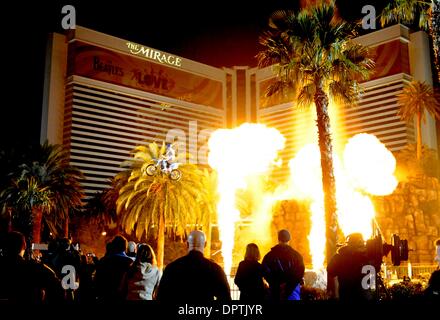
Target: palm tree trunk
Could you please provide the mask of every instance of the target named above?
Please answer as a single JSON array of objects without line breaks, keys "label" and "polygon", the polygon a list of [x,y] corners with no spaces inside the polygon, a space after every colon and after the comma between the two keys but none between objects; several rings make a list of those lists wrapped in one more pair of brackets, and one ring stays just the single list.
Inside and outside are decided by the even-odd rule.
[{"label": "palm tree trunk", "polygon": [[314,99],[317,115],[318,136],[321,158],[322,180],[324,195],[324,202],[326,229],[326,258],[327,264],[336,253],[337,235],[337,215],[336,192],[336,188],[333,165],[332,150],[332,143],[330,125],[330,119],[328,113],[328,98],[323,90],[321,85],[318,84]]},{"label": "palm tree trunk", "polygon": [[40,243],[41,239],[41,232],[42,214],[43,216],[42,208],[39,206],[35,206],[33,207],[32,208],[32,236],[31,243],[36,243],[36,244]]},{"label": "palm tree trunk", "polygon": [[440,2],[436,1],[432,4],[432,7],[431,26],[431,33],[433,42],[434,56],[434,60],[437,72],[437,80],[440,81]]},{"label": "palm tree trunk", "polygon": [[419,111],[419,113],[417,113],[417,160],[420,161],[422,154],[422,115]]},{"label": "palm tree trunk", "polygon": [[164,213],[162,209],[159,218],[158,231],[157,252],[157,264],[159,269],[162,270],[163,266],[164,256],[165,234],[165,228]]}]

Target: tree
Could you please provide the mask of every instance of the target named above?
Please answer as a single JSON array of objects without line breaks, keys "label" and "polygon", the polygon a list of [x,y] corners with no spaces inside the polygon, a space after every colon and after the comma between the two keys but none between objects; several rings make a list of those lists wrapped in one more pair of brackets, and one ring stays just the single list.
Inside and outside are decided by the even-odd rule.
[{"label": "tree", "polygon": [[277,93],[284,93],[293,92],[293,96],[299,107],[308,107],[314,101],[317,115],[318,139],[321,157],[322,177],[326,223],[326,252],[327,262],[336,252],[337,230],[335,184],[330,120],[328,112],[329,96],[344,104],[355,105],[360,91],[358,80],[367,79],[374,64],[369,57],[367,48],[351,41],[356,35],[354,25],[336,18],[334,14],[335,10],[334,2],[327,4],[322,4],[302,10],[296,14],[291,11],[277,11],[270,17],[269,28],[261,37],[260,42],[263,48],[258,57],[260,66],[274,65],[274,69],[277,75],[276,81],[268,88],[267,97]]},{"label": "tree", "polygon": [[218,200],[217,185],[217,176],[215,171],[211,171],[204,167],[202,178],[203,187],[206,191],[205,197],[199,200],[203,213],[201,223],[203,227],[202,228],[206,235],[206,239],[205,256],[209,258],[211,257],[211,250],[212,228],[212,224],[216,222],[216,213]]},{"label": "tree", "polygon": [[151,143],[147,146],[139,146],[135,148],[133,158],[126,164],[130,173],[127,183],[121,188],[117,202],[117,213],[121,215],[121,225],[128,234],[134,231],[139,240],[144,233],[154,232],[157,239],[157,259],[159,268],[163,268],[165,234],[167,230],[179,235],[185,235],[188,228],[195,229],[200,227],[210,213],[207,209],[209,201],[209,189],[204,186],[203,172],[194,164],[182,164],[178,167],[182,174],[179,180],[171,180],[168,174],[160,172],[151,177],[146,173],[146,169],[149,164],[153,163],[153,159],[158,159],[165,151],[165,143],[160,147],[155,143]]},{"label": "tree", "polygon": [[436,119],[440,119],[440,103],[438,98],[438,94],[435,93],[432,87],[424,82],[417,81],[413,81],[408,84],[398,96],[399,109],[398,114],[403,121],[411,122],[416,117],[417,138],[416,142],[417,146],[417,160],[420,161],[422,154],[422,135],[421,131],[422,121],[426,121],[425,113],[428,112]]},{"label": "tree", "polygon": [[390,23],[395,22],[410,25],[414,23],[418,23],[418,27],[424,30],[428,30],[432,38],[432,47],[434,54],[434,60],[437,70],[437,79],[440,80],[440,62],[439,57],[440,51],[440,2],[437,0],[392,0],[383,10],[380,17],[381,25],[384,26]]},{"label": "tree", "polygon": [[70,164],[68,152],[60,145],[51,145],[46,142],[37,149],[33,155],[33,159],[19,165],[9,174],[10,182],[0,193],[0,201],[3,212],[12,210],[12,214],[22,219],[31,218],[32,232],[32,241],[36,243],[40,242],[42,222],[46,224],[51,232],[56,236],[60,234],[59,230],[64,227],[64,235],[67,236],[67,224],[70,212],[77,210],[81,207],[84,194],[80,181],[83,177],[81,171]]},{"label": "tree", "polygon": [[3,209],[16,213],[18,212],[26,217],[21,216],[20,218],[26,221],[21,225],[28,224],[32,225],[32,231],[29,238],[30,243],[40,243],[41,231],[41,225],[44,212],[50,213],[53,205],[51,194],[47,187],[42,187],[34,177],[30,177],[23,179],[12,179],[9,186],[2,191],[1,196],[3,205]]},{"label": "tree", "polygon": [[126,170],[121,172],[117,175],[109,180],[110,186],[102,190],[95,193],[88,201],[84,211],[84,218],[89,219],[91,223],[104,227],[116,222],[118,222],[118,217],[116,209],[116,203],[118,199],[121,188],[127,183],[130,172]]}]

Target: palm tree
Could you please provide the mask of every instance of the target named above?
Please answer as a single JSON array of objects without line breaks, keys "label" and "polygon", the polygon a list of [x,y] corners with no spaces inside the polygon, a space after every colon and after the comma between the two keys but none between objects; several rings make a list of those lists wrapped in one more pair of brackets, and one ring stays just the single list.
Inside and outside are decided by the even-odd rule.
[{"label": "palm tree", "polygon": [[273,14],[269,22],[269,30],[264,33],[260,39],[263,50],[258,54],[259,66],[265,66],[274,65],[274,69],[277,74],[277,79],[268,89],[267,96],[282,92],[293,92],[298,105],[308,107],[313,101],[316,107],[319,145],[321,156],[322,178],[326,219],[326,250],[327,262],[336,252],[337,230],[335,184],[333,165],[330,120],[328,112],[329,96],[345,104],[352,105],[356,104],[359,91],[358,80],[367,79],[374,64],[368,56],[368,52],[366,48],[351,41],[356,35],[355,26],[339,19],[334,17],[335,7],[333,1],[329,4],[322,4],[302,10],[296,14],[290,11],[278,11]]},{"label": "palm tree", "polygon": [[116,210],[116,203],[118,199],[121,188],[127,183],[130,172],[126,170],[121,172],[109,181],[110,186],[109,187],[95,193],[88,201],[85,207],[84,217],[89,218],[91,223],[102,226],[107,226],[118,221],[118,216]]},{"label": "palm tree", "polygon": [[417,138],[416,142],[417,146],[417,160],[421,161],[422,151],[422,135],[421,131],[422,121],[426,121],[425,113],[428,112],[436,119],[440,119],[440,103],[438,98],[438,94],[436,94],[431,86],[424,82],[416,81],[412,81],[403,89],[402,93],[398,95],[398,102],[400,106],[398,114],[403,121],[411,122],[416,117]]},{"label": "palm tree", "polygon": [[136,237],[140,239],[144,233],[154,232],[157,237],[157,258],[159,268],[163,267],[165,235],[166,230],[171,231],[179,235],[185,235],[188,227],[199,228],[206,219],[206,215],[211,213],[205,209],[212,207],[207,205],[209,198],[209,190],[204,186],[203,172],[194,164],[182,164],[178,167],[182,174],[179,180],[171,180],[169,175],[160,172],[152,177],[146,174],[146,167],[165,152],[165,143],[160,147],[155,143],[151,143],[147,146],[139,146],[135,148],[133,158],[127,163],[130,173],[127,183],[121,188],[117,204],[117,211],[121,216],[121,225],[128,234],[135,230]]},{"label": "palm tree", "polygon": [[418,23],[419,29],[428,30],[432,38],[433,42],[434,61],[437,69],[437,79],[440,80],[440,62],[439,57],[440,51],[440,2],[437,0],[392,0],[383,10],[380,17],[381,25],[384,26],[390,23],[395,22],[406,24],[413,24],[414,22]]},{"label": "palm tree", "polygon": [[206,235],[206,242],[205,253],[204,251],[206,257],[211,257],[211,248],[212,228],[212,224],[216,222],[216,213],[218,200],[217,185],[217,179],[216,172],[208,169],[209,168],[204,168],[202,178],[202,183],[206,193],[203,199],[199,199],[199,204],[201,205],[201,209],[203,213],[201,222],[202,228]]},{"label": "palm tree", "polygon": [[84,195],[80,182],[83,176],[79,169],[69,164],[69,155],[65,149],[60,145],[51,145],[46,142],[38,148],[33,156],[33,160],[28,161],[18,166],[16,170],[10,174],[10,184],[0,194],[0,202],[2,205],[2,210],[7,212],[11,207],[15,215],[27,213],[31,215],[32,219],[32,237],[34,242],[40,241],[42,223],[44,222],[55,236],[59,234],[59,229],[64,228],[64,237],[67,233],[69,213],[79,209],[82,205],[82,199]]},{"label": "palm tree", "polygon": [[26,220],[25,224],[30,224],[32,227],[32,231],[29,238],[30,243],[40,243],[41,231],[41,225],[44,211],[50,213],[53,206],[51,194],[47,187],[42,187],[34,177],[31,177],[23,179],[12,179],[9,186],[4,189],[1,194],[3,209],[9,210],[21,213],[21,215],[27,215],[21,219]]}]

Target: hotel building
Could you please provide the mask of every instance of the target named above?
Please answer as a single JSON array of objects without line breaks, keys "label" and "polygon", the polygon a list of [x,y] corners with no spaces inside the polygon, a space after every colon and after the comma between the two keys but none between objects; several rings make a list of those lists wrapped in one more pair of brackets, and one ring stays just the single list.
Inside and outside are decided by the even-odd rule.
[{"label": "hotel building", "polygon": [[[121,170],[120,163],[130,158],[130,152],[135,146],[153,141],[179,141],[179,147],[192,154],[192,161],[206,162],[206,142],[210,132],[217,128],[234,127],[244,122],[259,122],[278,129],[286,138],[286,148],[282,154],[283,161],[292,158],[301,132],[291,130],[300,127],[301,113],[292,102],[264,98],[264,91],[274,75],[270,67],[262,69],[249,67],[216,68],[125,40],[80,27],[65,35],[52,34],[48,43],[42,119],[41,140],[65,145],[70,151],[71,163],[81,169],[86,177],[83,183],[88,196],[108,185],[108,180]],[[401,122],[396,114],[398,108],[396,95],[401,92],[405,84],[413,79],[432,82],[428,37],[424,32],[410,33],[409,29],[400,24],[359,37],[356,41],[373,49],[377,68],[370,80],[363,83],[364,93],[357,108],[345,108],[339,119],[344,123],[346,137],[363,132],[375,134],[391,151],[398,151],[408,143],[414,141],[414,125]],[[437,149],[436,122],[427,114],[427,120],[423,127],[423,142],[432,148]],[[276,173],[280,177],[285,175],[285,168]]]}]

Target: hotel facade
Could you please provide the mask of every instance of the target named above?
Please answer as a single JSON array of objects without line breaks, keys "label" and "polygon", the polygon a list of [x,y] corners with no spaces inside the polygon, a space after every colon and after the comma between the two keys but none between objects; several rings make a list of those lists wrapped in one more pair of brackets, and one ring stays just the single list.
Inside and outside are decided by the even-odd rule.
[{"label": "hotel facade", "polygon": [[[121,163],[129,158],[133,147],[155,141],[178,141],[180,149],[193,154],[190,161],[206,163],[207,148],[206,143],[211,132],[218,128],[232,128],[244,122],[259,122],[278,129],[286,138],[286,147],[281,156],[284,161],[293,157],[301,131],[291,128],[300,128],[301,114],[293,102],[264,98],[265,89],[274,77],[271,67],[262,69],[249,67],[216,68],[142,45],[84,28],[78,27],[65,35],[55,33],[50,35],[47,50],[41,133],[41,140],[64,145],[69,149],[71,163],[81,169],[85,177],[83,184],[88,196],[106,187],[110,178],[122,170]],[[397,96],[402,90],[405,84],[413,79],[432,83],[428,36],[423,32],[410,33],[409,29],[400,24],[359,37],[356,41],[371,48],[375,52],[376,71],[369,81],[363,83],[364,92],[357,108],[345,108],[339,119],[344,125],[344,136],[349,137],[362,132],[375,134],[391,151],[398,151],[414,140],[415,125],[402,122],[397,115]],[[423,127],[423,142],[431,148],[438,149],[436,122],[427,114],[427,120]],[[285,168],[277,174],[283,176]]]}]

